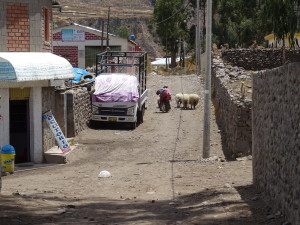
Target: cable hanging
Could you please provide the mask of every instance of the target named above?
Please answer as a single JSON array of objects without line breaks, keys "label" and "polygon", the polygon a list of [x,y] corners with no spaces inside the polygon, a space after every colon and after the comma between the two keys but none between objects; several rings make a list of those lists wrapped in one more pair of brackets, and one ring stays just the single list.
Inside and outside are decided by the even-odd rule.
[{"label": "cable hanging", "polygon": [[157,25],[165,22],[170,19],[176,15],[182,10],[186,9],[188,7],[189,3],[186,4],[186,5],[179,9],[179,10],[169,17],[159,22],[153,24],[156,25]]}]

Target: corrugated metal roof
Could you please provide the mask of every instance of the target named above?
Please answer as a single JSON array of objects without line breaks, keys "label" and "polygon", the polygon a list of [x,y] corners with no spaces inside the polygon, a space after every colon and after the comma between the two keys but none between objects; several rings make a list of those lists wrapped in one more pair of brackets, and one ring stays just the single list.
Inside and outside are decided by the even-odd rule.
[{"label": "corrugated metal roof", "polygon": [[[90,27],[82,25],[75,23],[70,24],[76,26],[87,29],[92,31],[99,32],[99,33],[102,32],[102,31],[95,28]],[[111,33],[108,33],[110,35],[116,37],[116,35]],[[104,32],[106,35],[107,33],[108,32]]]},{"label": "corrugated metal roof", "polygon": [[74,73],[72,65],[64,58],[51,53],[39,52],[0,52],[0,81],[14,81],[16,82],[29,81],[67,79],[74,78]]},{"label": "corrugated metal roof", "polygon": [[[151,65],[155,66],[160,65],[165,65],[166,63],[166,58],[156,58],[156,60],[152,62],[151,61]],[[171,58],[167,58],[167,64],[169,65],[171,62]],[[176,62],[179,62],[180,60],[180,59],[178,56],[176,59]]]}]

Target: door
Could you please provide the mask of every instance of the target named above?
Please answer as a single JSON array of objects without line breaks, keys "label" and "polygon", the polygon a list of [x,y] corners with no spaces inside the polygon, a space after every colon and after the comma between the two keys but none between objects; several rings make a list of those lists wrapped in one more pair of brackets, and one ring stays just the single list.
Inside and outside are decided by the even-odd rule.
[{"label": "door", "polygon": [[15,159],[15,163],[20,163],[29,162],[30,160],[30,144],[29,125],[30,127],[29,118],[29,100],[10,100],[10,136],[10,144],[14,147],[16,152]]}]

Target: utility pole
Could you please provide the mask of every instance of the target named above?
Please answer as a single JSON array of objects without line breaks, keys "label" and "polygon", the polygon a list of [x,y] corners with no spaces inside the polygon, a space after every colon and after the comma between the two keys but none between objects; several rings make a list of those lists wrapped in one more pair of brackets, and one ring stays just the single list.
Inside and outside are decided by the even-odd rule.
[{"label": "utility pole", "polygon": [[186,47],[184,39],[183,41],[183,62],[184,66],[183,64],[184,68],[184,74],[186,74],[186,58],[185,60],[186,54]]},{"label": "utility pole", "polygon": [[199,76],[201,72],[201,40],[200,29],[200,15],[199,4],[199,0],[195,0],[197,1],[196,16],[196,65],[197,75]]},{"label": "utility pole", "polygon": [[109,47],[109,34],[110,20],[110,5],[108,11],[108,15],[107,30],[107,47]]},{"label": "utility pole", "polygon": [[211,52],[212,20],[212,0],[207,0],[207,16],[206,23],[207,21],[206,30],[206,73],[205,80],[204,101],[204,120],[203,139],[203,158],[209,158],[210,156],[210,110],[211,88]]},{"label": "utility pole", "polygon": [[101,52],[104,51],[103,43],[104,37],[104,20],[102,20],[101,23],[101,30],[102,34],[101,39]]}]

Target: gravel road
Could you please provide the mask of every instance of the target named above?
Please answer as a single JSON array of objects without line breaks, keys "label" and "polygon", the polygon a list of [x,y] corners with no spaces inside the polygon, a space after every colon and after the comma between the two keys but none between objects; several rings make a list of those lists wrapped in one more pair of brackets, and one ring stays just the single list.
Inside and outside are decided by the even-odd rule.
[{"label": "gravel road", "polygon": [[[143,123],[134,130],[114,125],[106,126],[100,125],[95,128],[86,130],[79,134],[74,140],[79,146],[73,151],[70,163],[55,166],[17,172],[13,175],[3,177],[3,185],[0,197],[0,225],[30,224],[35,225],[47,225],[122,224],[161,225],[165,224],[222,225],[280,225],[285,221],[281,213],[273,210],[270,203],[263,199],[260,192],[252,186],[252,161],[248,158],[241,158],[236,161],[226,161],[222,152],[221,135],[215,122],[213,106],[211,111],[210,160],[202,160],[203,112],[203,84],[200,78],[194,75],[184,76],[162,76],[150,73],[148,80],[149,98]],[[195,110],[185,110],[176,107],[175,100],[171,102],[172,108],[169,113],[161,113],[157,107],[155,91],[165,85],[168,85],[174,97],[177,92],[196,93],[201,96],[201,101]],[[112,175],[108,178],[98,178],[99,172],[106,170]]]}]

